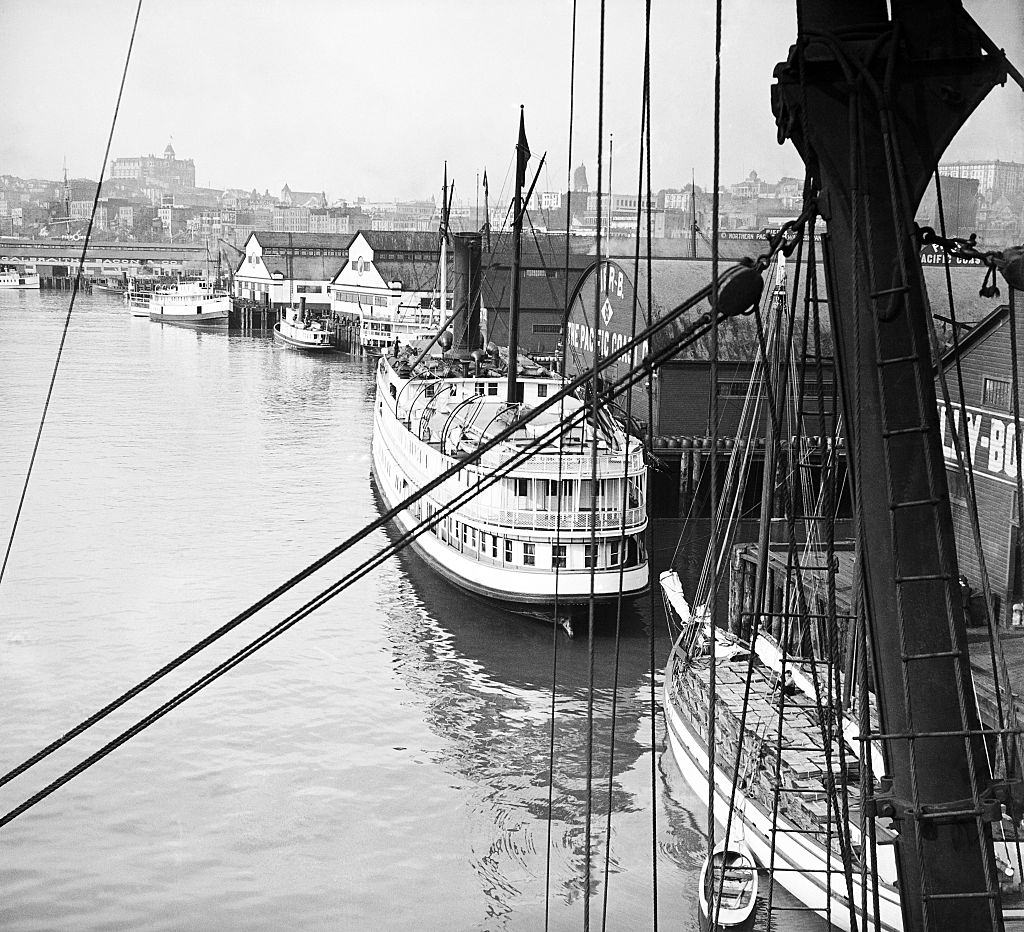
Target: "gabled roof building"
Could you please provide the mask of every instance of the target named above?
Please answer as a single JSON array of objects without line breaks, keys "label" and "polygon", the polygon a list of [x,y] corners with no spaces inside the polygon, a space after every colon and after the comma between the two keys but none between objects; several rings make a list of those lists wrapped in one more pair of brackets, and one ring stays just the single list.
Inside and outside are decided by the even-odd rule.
[{"label": "gabled roof building", "polygon": [[235,271],[234,294],[238,297],[275,307],[292,306],[305,297],[307,306],[326,310],[330,305],[329,285],[340,269],[346,264],[352,236],[348,234],[301,233],[253,231],[246,242],[245,253]]}]

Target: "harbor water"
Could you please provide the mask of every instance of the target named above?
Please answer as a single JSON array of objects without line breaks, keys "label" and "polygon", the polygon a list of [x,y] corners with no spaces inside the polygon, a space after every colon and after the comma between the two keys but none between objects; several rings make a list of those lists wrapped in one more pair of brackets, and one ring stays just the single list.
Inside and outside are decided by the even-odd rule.
[{"label": "harbor water", "polygon": [[[411,553],[381,567],[0,831],[0,927],[7,929],[538,929],[583,927],[586,798],[588,642],[466,596],[435,576]],[[270,339],[164,327],[129,315],[115,295],[79,295],[0,598],[0,771],[6,772],[379,515],[369,475],[373,362],[341,354],[312,359],[275,346]],[[697,929],[695,881],[705,852],[704,805],[691,794],[665,747],[661,711],[650,711],[649,602],[645,599],[623,618],[614,727],[611,707],[616,641],[607,632],[596,640],[592,807],[591,921],[606,908],[608,928],[652,928],[652,869],[657,868],[660,926]],[[5,542],[14,518],[67,308],[68,294],[0,292],[0,520]],[[6,813],[386,544],[381,530],[88,732],[0,790]],[[654,623],[656,665],[663,665],[669,646],[659,610]],[[555,713],[554,754],[549,750],[553,676]]]}]

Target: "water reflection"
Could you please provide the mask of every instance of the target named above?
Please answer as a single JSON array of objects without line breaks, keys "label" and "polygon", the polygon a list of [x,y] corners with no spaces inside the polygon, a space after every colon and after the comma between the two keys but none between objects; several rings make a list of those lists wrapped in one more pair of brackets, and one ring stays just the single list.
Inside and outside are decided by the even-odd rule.
[{"label": "water reflection", "polygon": [[[588,646],[585,637],[570,640],[546,624],[511,614],[491,603],[458,591],[432,571],[409,550],[381,581],[394,668],[408,689],[423,704],[425,721],[445,742],[436,762],[476,787],[470,804],[476,829],[468,853],[487,899],[489,919],[521,914],[524,899],[543,905],[549,807],[548,788],[553,775],[551,843],[552,899],[578,913],[584,889],[587,749]],[[612,812],[609,892],[611,911],[650,911],[650,688],[648,614],[644,599],[624,614],[619,654],[618,699],[613,723],[612,702],[615,650],[613,637],[597,638],[594,665],[591,889],[593,911],[600,908],[604,871],[607,813]],[[670,903],[682,877],[698,871],[706,842],[689,813],[666,795],[660,713],[654,753],[660,768],[655,803],[659,811],[659,860]],[[555,676],[555,739],[553,760],[550,752],[551,682]],[[619,876],[629,874],[626,903],[618,903]],[[659,634],[654,652],[659,666],[668,644]]]}]

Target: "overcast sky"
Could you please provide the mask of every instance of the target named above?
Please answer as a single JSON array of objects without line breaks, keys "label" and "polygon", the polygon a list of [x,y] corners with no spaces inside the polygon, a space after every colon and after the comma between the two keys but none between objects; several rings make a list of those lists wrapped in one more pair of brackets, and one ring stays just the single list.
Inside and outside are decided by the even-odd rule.
[{"label": "overcast sky", "polygon": [[[566,188],[572,2],[566,0],[145,0],[111,157],[161,153],[170,138],[180,158],[193,157],[201,186],[326,191],[329,197],[409,198],[429,196],[440,189],[443,159],[457,182],[457,199],[473,204],[477,172],[487,167],[493,200],[508,180],[521,103],[525,105],[529,141],[534,154],[550,153],[541,191]],[[136,0],[0,0],[0,173],[59,178],[63,158],[73,176],[98,177]],[[714,5],[713,0],[654,0],[652,70],[653,188],[683,186],[694,169],[700,186],[711,183]],[[769,97],[772,71],[796,35],[792,0],[724,0],[722,181],[733,184],[753,169],[769,180],[803,173],[793,147],[777,145]],[[635,191],[643,55],[643,0],[608,0],[605,130],[615,135],[613,187],[618,191]],[[949,155],[1024,161],[1024,92],[1009,84],[993,93],[955,142]],[[599,2],[579,0],[573,161],[587,163],[591,186],[595,186]],[[966,7],[1024,70],[1024,7],[1019,0],[968,0]]]}]

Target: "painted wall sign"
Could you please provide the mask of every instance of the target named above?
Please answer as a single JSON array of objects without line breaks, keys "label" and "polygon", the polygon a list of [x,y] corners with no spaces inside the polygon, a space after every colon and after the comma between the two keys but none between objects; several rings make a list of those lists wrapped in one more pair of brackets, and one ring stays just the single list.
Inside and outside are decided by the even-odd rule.
[{"label": "painted wall sign", "polygon": [[[566,318],[567,363],[570,371],[582,372],[593,368],[595,357],[606,358],[624,346],[633,336],[634,330],[639,331],[645,328],[643,309],[636,306],[634,286],[626,272],[615,261],[605,260],[586,271],[578,286],[575,298],[571,303]],[[603,373],[605,381],[614,380],[625,374],[629,366],[629,357],[626,356]],[[635,362],[639,362],[649,351],[646,342],[635,353]]]},{"label": "painted wall sign", "polygon": [[[974,472],[995,480],[1015,485],[1017,473],[1016,442],[1016,426],[1011,415],[970,406],[966,407],[966,423],[961,424],[961,407],[955,403],[951,405],[956,434],[961,438],[961,450],[970,450]],[[952,436],[946,416],[945,406],[941,401],[938,405],[943,452],[946,463],[956,468],[957,462]]]},{"label": "painted wall sign", "polygon": [[[922,244],[920,250],[920,260],[923,265],[937,265],[941,266],[945,264],[944,251],[936,243]],[[959,266],[970,265],[979,266],[983,264],[980,259],[949,255],[949,266]]]}]

